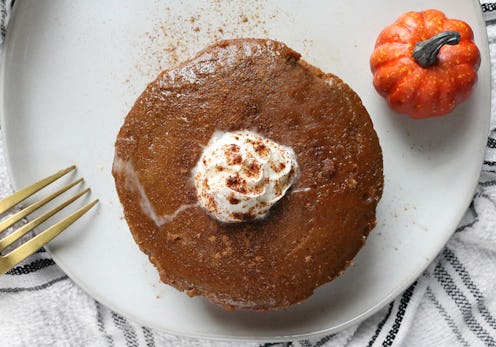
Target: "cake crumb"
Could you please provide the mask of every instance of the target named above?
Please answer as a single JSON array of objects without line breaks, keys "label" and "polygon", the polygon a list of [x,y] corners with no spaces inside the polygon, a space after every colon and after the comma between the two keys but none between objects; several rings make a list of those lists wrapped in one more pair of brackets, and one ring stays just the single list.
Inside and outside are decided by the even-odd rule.
[{"label": "cake crumb", "polygon": [[307,263],[311,261],[312,260],[312,256],[309,255],[305,257],[305,263]]},{"label": "cake crumb", "polygon": [[212,242],[216,241],[216,236],[210,236],[208,239]]},{"label": "cake crumb", "polygon": [[351,178],[348,183],[349,188],[353,189],[357,187],[358,183],[355,179]]},{"label": "cake crumb", "polygon": [[191,289],[186,291],[188,292],[186,292],[189,297],[193,297],[199,295],[199,291],[195,288]]},{"label": "cake crumb", "polygon": [[181,239],[180,235],[178,234],[171,233],[167,233],[167,240],[170,241],[177,241]]}]

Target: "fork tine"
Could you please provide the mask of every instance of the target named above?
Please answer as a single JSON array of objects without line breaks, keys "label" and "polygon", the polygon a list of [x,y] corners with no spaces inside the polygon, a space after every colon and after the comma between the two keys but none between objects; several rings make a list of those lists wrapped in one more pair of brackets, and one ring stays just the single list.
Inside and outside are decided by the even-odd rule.
[{"label": "fork tine", "polygon": [[0,234],[12,225],[52,200],[58,196],[71,188],[76,185],[83,182],[83,177],[64,187],[52,194],[46,197],[39,201],[34,203],[11,216],[0,222]]},{"label": "fork tine", "polygon": [[22,226],[4,238],[0,240],[0,252],[9,246],[14,242],[34,228],[70,204],[83,195],[89,192],[91,188],[87,188],[64,202],[34,219],[30,222]]},{"label": "fork tine", "polygon": [[4,256],[0,258],[6,264],[0,270],[1,275],[29,256],[45,245],[81,217],[89,210],[100,201],[97,199],[88,204],[40,233],[25,243]]},{"label": "fork tine", "polygon": [[46,186],[64,175],[75,169],[77,166],[73,165],[52,175],[33,184],[22,189],[8,197],[0,201],[0,214],[2,214],[20,202],[24,200]]}]

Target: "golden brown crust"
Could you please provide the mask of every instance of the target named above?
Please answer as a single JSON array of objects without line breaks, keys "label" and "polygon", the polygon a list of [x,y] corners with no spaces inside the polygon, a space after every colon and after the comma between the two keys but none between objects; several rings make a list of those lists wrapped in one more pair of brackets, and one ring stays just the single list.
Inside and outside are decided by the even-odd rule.
[{"label": "golden brown crust", "polygon": [[[130,163],[157,217],[171,215],[181,206],[185,207],[173,218],[160,220],[158,224],[143,210],[142,197],[125,170],[113,169],[117,190],[124,208],[125,216],[135,240],[158,270],[163,281],[191,295],[201,295],[227,308],[263,310],[291,305],[310,296],[315,288],[331,280],[343,271],[363,245],[368,234],[375,225],[375,210],[383,190],[382,153],[371,120],[360,99],[343,81],[331,74],[327,74],[301,60],[300,55],[281,43],[269,40],[237,39],[221,42],[201,52],[194,58],[171,70],[165,71],[145,89],[126,118],[116,141],[116,160]],[[225,225],[214,220],[196,205],[196,193],[191,178],[191,171],[214,130],[232,131],[241,129],[252,130],[283,145],[292,147],[297,155],[301,176],[290,192],[271,209],[267,218],[256,222]]]}]

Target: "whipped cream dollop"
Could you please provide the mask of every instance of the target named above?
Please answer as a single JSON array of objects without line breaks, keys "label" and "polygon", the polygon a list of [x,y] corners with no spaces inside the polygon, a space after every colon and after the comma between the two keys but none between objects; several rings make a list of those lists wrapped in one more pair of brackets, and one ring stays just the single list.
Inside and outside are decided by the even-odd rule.
[{"label": "whipped cream dollop", "polygon": [[208,213],[220,221],[228,223],[240,222],[264,217],[272,206],[284,196],[286,192],[297,179],[299,170],[294,151],[290,148],[279,144],[250,131],[238,131],[234,132],[215,132],[203,152],[193,171],[194,182],[199,203]]}]

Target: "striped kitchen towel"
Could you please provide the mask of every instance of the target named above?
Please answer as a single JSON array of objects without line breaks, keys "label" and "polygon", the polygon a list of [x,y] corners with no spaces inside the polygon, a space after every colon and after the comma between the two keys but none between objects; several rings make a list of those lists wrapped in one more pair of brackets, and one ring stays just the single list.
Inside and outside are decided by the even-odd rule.
[{"label": "striped kitchen towel", "polygon": [[[136,324],[94,300],[73,283],[57,266],[47,253],[41,250],[20,265],[0,277],[0,346],[243,346],[299,346],[303,347],[336,346],[360,347],[377,346],[496,346],[496,249],[496,104],[496,92],[492,90],[493,105],[490,137],[487,141],[487,152],[479,182],[471,204],[460,225],[443,250],[422,275],[403,293],[380,311],[362,323],[335,334],[311,340],[293,341],[264,344],[210,341],[177,336],[170,336]],[[496,43],[495,2],[481,0],[481,6],[488,24],[487,29],[489,34],[493,85],[496,85]],[[0,0],[0,47],[4,39],[9,16],[14,6],[14,0]],[[8,195],[11,191],[3,150],[0,142],[0,196]]]}]

